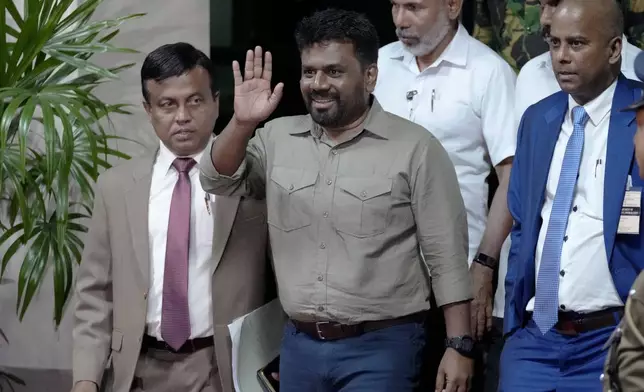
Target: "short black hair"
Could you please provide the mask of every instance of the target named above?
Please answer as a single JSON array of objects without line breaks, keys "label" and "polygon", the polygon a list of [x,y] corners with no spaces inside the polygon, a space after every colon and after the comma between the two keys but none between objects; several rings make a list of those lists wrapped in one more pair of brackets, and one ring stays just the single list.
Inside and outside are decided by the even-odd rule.
[{"label": "short black hair", "polygon": [[153,51],[146,56],[141,69],[141,76],[142,94],[147,103],[149,99],[149,93],[147,89],[146,82],[150,80],[160,82],[169,78],[183,75],[197,67],[202,67],[208,72],[211,82],[211,90],[214,96],[218,91],[214,69],[212,62],[207,55],[190,44],[183,42],[163,45]]},{"label": "short black hair", "polygon": [[330,8],[313,13],[311,16],[303,18],[298,24],[295,33],[295,39],[300,53],[316,44],[334,42],[352,43],[357,57],[361,64],[365,68],[377,62],[380,44],[377,31],[374,26],[365,15],[353,11]]}]

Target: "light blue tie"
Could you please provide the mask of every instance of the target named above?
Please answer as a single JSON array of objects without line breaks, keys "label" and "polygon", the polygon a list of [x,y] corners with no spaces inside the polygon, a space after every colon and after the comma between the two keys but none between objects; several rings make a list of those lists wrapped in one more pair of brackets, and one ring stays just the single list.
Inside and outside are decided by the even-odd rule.
[{"label": "light blue tie", "polygon": [[547,333],[556,323],[558,319],[559,291],[559,274],[561,253],[576,182],[578,174],[584,142],[584,129],[589,117],[583,107],[579,106],[572,109],[573,131],[567,144],[556,192],[549,221],[537,279],[535,305],[533,315],[533,319],[543,334]]}]

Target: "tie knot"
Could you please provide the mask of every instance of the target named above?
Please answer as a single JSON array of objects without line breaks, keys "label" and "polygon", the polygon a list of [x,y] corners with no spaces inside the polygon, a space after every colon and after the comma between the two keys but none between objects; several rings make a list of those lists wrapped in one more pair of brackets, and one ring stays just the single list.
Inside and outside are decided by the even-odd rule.
[{"label": "tie knot", "polygon": [[573,124],[575,125],[579,125],[584,126],[588,120],[589,118],[588,114],[582,106],[577,106],[572,109],[572,114]]},{"label": "tie knot", "polygon": [[195,166],[197,162],[192,158],[177,158],[173,161],[172,165],[178,172],[182,173],[184,172],[188,172]]}]

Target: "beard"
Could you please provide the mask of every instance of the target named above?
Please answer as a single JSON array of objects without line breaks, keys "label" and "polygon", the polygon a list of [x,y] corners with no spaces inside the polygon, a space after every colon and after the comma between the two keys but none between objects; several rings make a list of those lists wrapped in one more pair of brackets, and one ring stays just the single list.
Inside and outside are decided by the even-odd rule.
[{"label": "beard", "polygon": [[396,34],[399,39],[406,39],[413,42],[410,44],[402,44],[415,56],[423,56],[433,52],[436,48],[445,38],[449,33],[451,22],[447,13],[445,10],[441,10],[438,15],[436,22],[425,35],[421,36],[406,33],[404,29],[396,28]]},{"label": "beard", "polygon": [[[314,122],[323,127],[332,128],[339,128],[349,124],[362,114],[368,105],[364,98],[364,86],[356,86],[354,93],[348,100],[333,94],[324,94],[313,92],[307,94],[304,99],[306,108]],[[313,103],[317,100],[331,101],[330,107],[325,108],[316,108]]]}]

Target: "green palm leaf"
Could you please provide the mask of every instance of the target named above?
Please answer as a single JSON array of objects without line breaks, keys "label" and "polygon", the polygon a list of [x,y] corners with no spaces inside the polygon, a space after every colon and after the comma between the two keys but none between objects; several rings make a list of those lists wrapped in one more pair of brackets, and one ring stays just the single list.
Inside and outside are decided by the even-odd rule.
[{"label": "green palm leaf", "polygon": [[[130,159],[127,155],[111,147],[114,139],[124,139],[109,135],[105,127],[111,125],[109,117],[114,114],[129,114],[127,105],[104,103],[92,93],[98,85],[117,78],[119,73],[134,64],[123,64],[109,69],[92,63],[92,56],[101,53],[136,53],[132,49],[115,47],[109,42],[119,33],[118,26],[143,14],[137,14],[111,20],[94,21],[91,16],[102,0],[86,0],[65,16],[66,11],[74,4],[75,0],[25,0],[22,12],[10,1],[0,1],[0,178],[0,200],[7,213],[0,217],[0,247],[7,249],[0,259],[0,279],[4,275],[8,262],[26,247],[26,254],[19,270],[17,312],[21,321],[48,271],[54,269],[53,317],[57,327],[60,322],[72,288],[74,264],[80,262],[83,246],[82,238],[87,229],[85,225],[91,213],[94,195],[93,186],[100,172],[111,166],[115,159]],[[15,28],[6,24],[7,19],[14,19]]]}]

